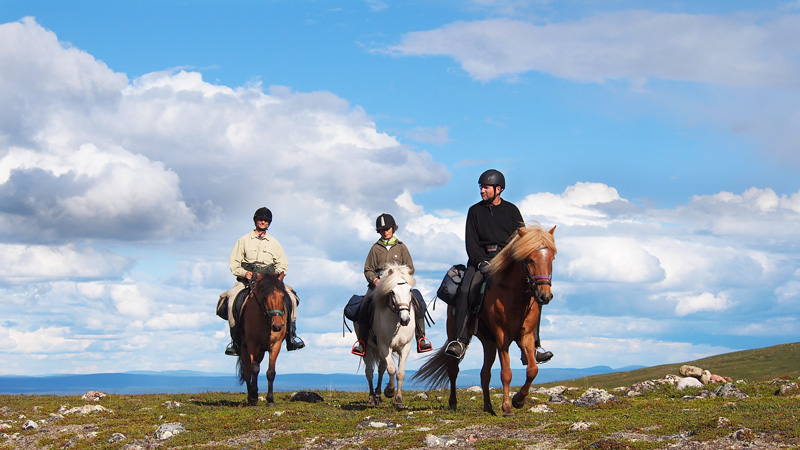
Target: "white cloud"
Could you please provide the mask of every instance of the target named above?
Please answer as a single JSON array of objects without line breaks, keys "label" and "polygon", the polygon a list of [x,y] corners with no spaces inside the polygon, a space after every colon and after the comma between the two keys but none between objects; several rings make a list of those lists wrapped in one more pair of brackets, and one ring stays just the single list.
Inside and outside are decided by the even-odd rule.
[{"label": "white cloud", "polygon": [[454,57],[470,75],[479,80],[485,81],[530,71],[539,71],[560,77],[592,82],[626,78],[637,83],[649,78],[754,87],[778,87],[797,86],[800,69],[794,62],[798,49],[800,16],[790,15],[777,20],[757,23],[740,20],[736,17],[663,13],[643,11],[620,11],[588,17],[577,21],[539,25],[511,19],[493,19],[449,24],[435,30],[406,33],[399,44],[390,48],[392,52],[405,55],[444,55]]},{"label": "white cloud", "polygon": [[424,210],[423,206],[415,204],[411,195],[408,190],[404,190],[400,195],[395,198],[395,203],[404,210],[407,214],[415,216],[422,214]]},{"label": "white cloud", "polygon": [[[29,332],[20,331],[16,329],[8,329],[0,335],[1,337],[6,334],[7,338],[1,340],[5,342],[5,347],[9,350],[15,350],[25,353],[42,353],[46,354],[80,352],[84,351],[90,344],[91,340],[77,339],[71,336],[70,330],[66,327],[47,327],[45,328],[39,328]],[[9,346],[10,342],[14,342],[17,345]],[[0,331],[4,331],[1,327]]]},{"label": "white cloud", "polygon": [[[3,33],[19,36],[20,47],[0,53],[0,76],[9,83],[0,83],[0,96],[9,111],[25,107],[24,117],[38,117],[38,123],[20,127],[9,120],[0,122],[12,145],[0,156],[0,194],[15,201],[3,202],[0,233],[18,238],[21,233],[52,240],[89,237],[128,240],[172,239],[190,231],[187,226],[209,228],[218,225],[226,215],[252,209],[252,197],[243,194],[259,185],[258,194],[269,199],[274,212],[295,210],[301,204],[318,216],[343,214],[340,205],[368,205],[365,209],[388,209],[394,199],[447,182],[447,171],[426,152],[416,152],[399,144],[395,137],[378,131],[373,120],[360,108],[328,92],[297,93],[277,85],[264,94],[259,83],[237,89],[205,83],[199,73],[182,71],[149,73],[126,84],[126,79],[85,53],[61,47],[54,36],[30,19],[21,23],[0,25]],[[319,223],[296,214],[278,217],[296,226],[312,228]],[[33,49],[46,50],[52,60],[65,62],[43,68]],[[81,67],[81,84],[62,84],[66,71],[71,71]],[[35,70],[42,83],[31,83],[17,74]],[[106,101],[85,98],[92,87],[112,100]],[[52,101],[36,101],[47,95],[62,102],[56,107]],[[58,217],[60,228],[48,218]],[[46,87],[61,85],[55,92]]]},{"label": "white cloud", "polygon": [[734,305],[726,293],[713,294],[708,292],[698,294],[690,293],[669,293],[662,296],[665,300],[676,303],[675,314],[679,316],[684,316],[700,312],[714,312],[725,311]]},{"label": "white cloud", "polygon": [[206,325],[216,321],[209,311],[205,313],[174,313],[170,312],[160,313],[145,322],[145,326],[150,329],[159,330],[181,330],[197,328],[202,325]]},{"label": "white cloud", "polygon": [[119,313],[124,316],[139,319],[144,319],[150,316],[150,312],[153,305],[152,299],[141,293],[139,287],[134,284],[123,284],[110,287],[110,295]]},{"label": "white cloud", "polygon": [[44,280],[77,279],[118,277],[131,266],[132,261],[122,256],[106,251],[98,251],[90,247],[80,247],[75,245],[53,246],[10,244],[0,244],[0,283],[25,283]]},{"label": "white cloud", "polygon": [[524,217],[532,217],[543,218],[556,224],[569,225],[604,225],[609,223],[610,219],[609,214],[600,207],[615,203],[627,204],[627,200],[620,198],[616,189],[601,183],[579,182],[574,185],[567,187],[562,194],[541,193],[528,195],[519,203],[519,208]]},{"label": "white cloud", "polygon": [[570,238],[557,242],[560,250],[559,255],[569,255],[569,261],[566,266],[567,275],[573,280],[584,282],[630,283],[657,282],[664,278],[664,271],[661,267],[659,259],[643,248],[641,243],[634,239],[619,237],[588,237],[586,238]]}]

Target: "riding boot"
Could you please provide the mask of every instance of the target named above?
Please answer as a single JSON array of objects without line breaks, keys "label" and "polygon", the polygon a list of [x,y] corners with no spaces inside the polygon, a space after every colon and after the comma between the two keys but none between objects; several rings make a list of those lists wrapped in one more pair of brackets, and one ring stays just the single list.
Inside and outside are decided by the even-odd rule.
[{"label": "riding boot", "polygon": [[240,352],[239,347],[233,340],[226,347],[225,351],[224,353],[229,356],[239,356]]},{"label": "riding boot", "polygon": [[417,345],[417,353],[423,353],[431,351],[433,349],[432,344],[425,336],[425,316],[416,317],[415,324],[415,333]]},{"label": "riding boot", "polygon": [[230,328],[231,342],[227,346],[224,353],[229,356],[239,356],[240,352],[241,336],[240,338],[238,324]]},{"label": "riding boot", "polygon": [[287,324],[287,329],[285,338],[287,351],[291,351],[301,349],[305,347],[305,343],[296,335],[296,323],[293,321],[288,321]]},{"label": "riding boot", "polygon": [[358,327],[354,327],[355,329],[357,340],[354,344],[351,350],[352,354],[363,357],[366,352],[366,343],[361,337],[359,331],[361,329],[360,322]]},{"label": "riding boot", "polygon": [[445,350],[445,354],[454,358],[461,359],[464,357],[467,348],[472,334],[468,330],[469,316],[468,312],[469,308],[468,302],[465,298],[455,304],[455,323],[457,327],[457,338],[454,340],[449,342]]},{"label": "riding boot", "polygon": [[541,315],[536,327],[534,335],[536,352],[535,356],[537,364],[543,364],[551,360],[553,356],[553,353],[542,348],[540,343],[539,332],[541,320]]},{"label": "riding boot", "polygon": [[357,340],[351,349],[351,353],[358,356],[365,356],[367,349],[367,344],[371,331],[371,320],[374,309],[372,303],[372,289],[368,288],[367,292],[364,297],[359,307],[357,318],[357,327],[354,327],[356,331]]}]

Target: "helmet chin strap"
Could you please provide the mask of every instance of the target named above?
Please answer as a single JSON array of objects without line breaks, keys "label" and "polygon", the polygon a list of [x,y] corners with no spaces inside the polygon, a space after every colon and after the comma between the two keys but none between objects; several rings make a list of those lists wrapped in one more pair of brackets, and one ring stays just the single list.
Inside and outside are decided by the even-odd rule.
[{"label": "helmet chin strap", "polygon": [[498,187],[500,186],[494,185],[492,186],[493,190],[493,195],[491,198],[487,199],[487,203],[491,205],[502,191],[498,192]]}]

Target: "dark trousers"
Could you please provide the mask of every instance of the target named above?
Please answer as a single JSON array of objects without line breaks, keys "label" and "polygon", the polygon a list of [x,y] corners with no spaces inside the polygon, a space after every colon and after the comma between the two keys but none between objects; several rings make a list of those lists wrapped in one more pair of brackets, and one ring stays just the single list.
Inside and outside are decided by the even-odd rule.
[{"label": "dark trousers", "polygon": [[471,308],[477,300],[480,288],[484,278],[482,273],[472,266],[469,266],[456,293],[455,300],[455,326],[456,336],[459,341],[466,343],[470,341],[472,333],[469,325]]}]

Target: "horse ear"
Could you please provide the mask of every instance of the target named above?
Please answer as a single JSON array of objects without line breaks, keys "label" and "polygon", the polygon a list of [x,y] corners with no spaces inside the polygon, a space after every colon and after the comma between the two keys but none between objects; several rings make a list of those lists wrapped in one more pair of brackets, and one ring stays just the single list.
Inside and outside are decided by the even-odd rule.
[{"label": "horse ear", "polygon": [[521,237],[528,233],[528,232],[525,227],[519,227],[517,230],[518,235]]},{"label": "horse ear", "polygon": [[556,227],[555,225],[553,228],[549,230],[549,234],[554,235],[554,234]]},{"label": "horse ear", "polygon": [[394,269],[392,268],[387,271],[387,276],[390,275],[392,275],[394,273]]},{"label": "horse ear", "polygon": [[284,281],[283,280],[285,276],[285,272],[282,272],[277,276],[280,281]]}]

